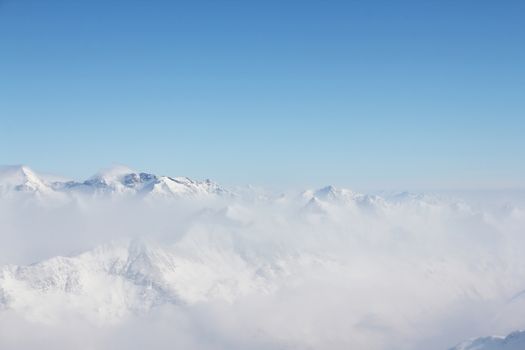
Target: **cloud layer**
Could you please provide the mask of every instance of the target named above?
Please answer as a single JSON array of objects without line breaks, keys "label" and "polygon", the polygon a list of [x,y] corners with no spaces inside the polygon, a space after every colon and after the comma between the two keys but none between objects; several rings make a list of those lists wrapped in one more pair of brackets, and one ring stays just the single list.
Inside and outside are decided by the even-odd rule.
[{"label": "cloud layer", "polygon": [[468,200],[439,196],[400,194],[379,197],[331,188],[280,197],[242,196],[217,200],[181,199],[174,201],[152,201],[93,199],[49,205],[45,201],[5,200],[0,202],[0,256],[4,265],[0,279],[0,297],[4,310],[0,312],[0,348],[31,349],[37,346],[52,349],[178,348],[193,349],[356,349],[387,350],[446,349],[464,339],[484,334],[505,333],[525,326],[522,315],[525,310],[525,263],[521,247],[525,246],[525,212],[521,202],[494,202],[484,195]]}]

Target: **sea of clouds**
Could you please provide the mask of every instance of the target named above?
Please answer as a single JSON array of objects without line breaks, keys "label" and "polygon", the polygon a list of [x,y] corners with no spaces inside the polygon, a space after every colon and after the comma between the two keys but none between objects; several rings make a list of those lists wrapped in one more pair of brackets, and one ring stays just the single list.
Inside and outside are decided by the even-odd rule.
[{"label": "sea of clouds", "polygon": [[[525,327],[525,209],[522,193],[471,193],[439,196],[403,195],[313,199],[304,194],[261,199],[232,199],[155,201],[100,199],[79,199],[65,203],[9,199],[0,201],[0,265],[26,266],[58,256],[74,256],[120,240],[140,241],[184,258],[189,267],[200,267],[194,275],[185,275],[179,299],[156,305],[143,312],[131,311],[113,318],[102,317],[104,305],[97,305],[93,295],[58,293],[58,302],[37,298],[24,309],[5,305],[0,311],[0,349],[7,349],[260,349],[317,349],[430,350],[447,349],[467,338],[491,334],[503,334]],[[189,287],[213,281],[213,288],[195,291]],[[101,293],[119,293],[102,287]]]}]

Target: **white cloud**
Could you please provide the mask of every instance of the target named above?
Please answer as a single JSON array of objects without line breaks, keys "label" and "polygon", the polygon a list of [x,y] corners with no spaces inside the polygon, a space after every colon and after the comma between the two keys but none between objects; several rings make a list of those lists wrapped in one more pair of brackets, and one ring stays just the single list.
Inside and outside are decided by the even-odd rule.
[{"label": "white cloud", "polygon": [[[315,211],[305,206],[310,198],[292,197],[260,201],[244,201],[238,198],[202,203],[198,201],[151,202],[102,200],[52,206],[2,202],[0,214],[0,255],[3,264],[12,263],[23,264],[72,253],[65,266],[61,260],[11,271],[18,284],[10,290],[0,278],[7,310],[0,312],[0,348],[21,349],[43,348],[48,349],[141,349],[147,347],[158,349],[311,349],[430,350],[445,349],[463,339],[478,335],[507,332],[524,326],[525,297],[520,296],[525,287],[525,260],[523,256],[525,217],[522,205],[487,206],[440,198],[403,195],[385,198],[358,195],[348,192],[343,199],[323,198]],[[64,285],[54,281],[51,276],[65,278]],[[135,243],[144,248],[131,248]]]}]

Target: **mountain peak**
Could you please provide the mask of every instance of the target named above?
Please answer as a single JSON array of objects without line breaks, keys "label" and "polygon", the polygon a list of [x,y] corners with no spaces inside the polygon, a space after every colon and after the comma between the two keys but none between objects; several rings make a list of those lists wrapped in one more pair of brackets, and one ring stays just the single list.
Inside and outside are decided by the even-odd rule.
[{"label": "mountain peak", "polygon": [[521,350],[525,348],[525,331],[515,331],[504,337],[502,336],[495,336],[483,337],[464,342],[451,349],[452,350]]},{"label": "mountain peak", "polygon": [[336,187],[332,185],[327,186],[315,191],[313,194],[316,197],[323,200],[337,200],[348,199],[354,196],[354,194],[351,190],[345,189],[336,188]]},{"label": "mountain peak", "polygon": [[315,192],[317,197],[320,197],[328,195],[337,193],[338,191],[338,190],[335,186],[331,185],[329,185],[320,189]]},{"label": "mountain peak", "polygon": [[20,164],[16,165],[4,165],[0,166],[0,176],[11,175],[19,174],[20,175],[32,175],[36,176],[33,170],[28,167],[28,166]]},{"label": "mountain peak", "polygon": [[124,165],[119,164],[115,164],[111,166],[102,169],[94,175],[91,179],[98,179],[115,180],[119,179],[128,174],[137,173],[134,170]]},{"label": "mountain peak", "polygon": [[18,191],[32,191],[43,190],[46,186],[41,178],[31,169],[27,166],[23,165],[10,165],[8,166],[0,166],[0,187],[9,188],[13,188]]},{"label": "mountain peak", "polygon": [[110,167],[103,169],[85,181],[79,182],[48,176],[42,176],[34,172],[28,167],[23,165],[7,166],[0,166],[0,194],[8,196],[11,192],[60,193],[76,195],[82,194],[99,196],[116,194],[130,196],[137,195],[142,197],[151,195],[169,198],[174,198],[183,196],[198,197],[232,195],[232,193],[210,180],[198,181],[185,177],[178,177],[158,176],[154,174],[143,172],[138,172],[126,166],[117,164]]}]

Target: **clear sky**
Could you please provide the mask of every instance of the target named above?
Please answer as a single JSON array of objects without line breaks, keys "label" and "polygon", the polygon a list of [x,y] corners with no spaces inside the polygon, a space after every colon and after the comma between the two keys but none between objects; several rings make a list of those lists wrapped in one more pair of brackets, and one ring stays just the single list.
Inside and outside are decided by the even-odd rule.
[{"label": "clear sky", "polygon": [[482,188],[525,187],[525,1],[437,1],[318,1],[304,0],[256,1],[62,0],[0,0],[0,164],[27,164],[38,170],[83,178],[114,162],[161,174],[211,178],[226,184],[305,185],[335,184],[355,188]]}]

